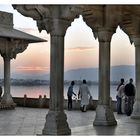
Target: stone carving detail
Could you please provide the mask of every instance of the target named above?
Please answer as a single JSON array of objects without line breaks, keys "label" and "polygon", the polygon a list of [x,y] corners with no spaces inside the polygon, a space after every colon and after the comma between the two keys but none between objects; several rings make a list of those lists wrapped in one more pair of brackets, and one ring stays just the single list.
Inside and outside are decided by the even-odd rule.
[{"label": "stone carving detail", "polygon": [[47,30],[48,33],[56,34],[60,35],[64,35],[66,31],[66,30],[71,24],[71,23],[74,19],[74,18],[78,17],[81,9],[80,10],[80,6],[68,5],[21,5],[14,5],[13,7],[18,11],[24,15],[27,16],[31,17],[35,20],[37,21],[37,25],[40,32],[43,30]]},{"label": "stone carving detail", "polygon": [[57,35],[64,36],[68,27],[71,25],[71,22],[67,21],[69,20],[59,19],[52,19],[48,18],[37,22],[38,28],[40,31],[43,30],[45,30],[52,35]]},{"label": "stone carving detail", "polygon": [[41,19],[41,15],[40,14],[37,10],[36,7],[39,7],[36,5],[13,5],[13,9],[14,7],[18,12],[23,13],[21,14],[27,17],[31,17],[35,20],[37,20]]},{"label": "stone carving detail", "polygon": [[1,12],[0,13],[0,25],[3,26],[4,26],[12,28],[13,26],[13,15],[11,13]]},{"label": "stone carving detail", "polygon": [[115,29],[117,28],[98,28],[96,31],[97,36],[99,40],[99,42],[111,42],[111,39],[114,32],[115,34]]},{"label": "stone carving detail", "polygon": [[28,45],[29,44],[22,40],[9,40],[11,41],[5,40],[4,42],[4,39],[2,43],[1,41],[0,49],[0,53],[2,57],[12,59],[14,58],[15,59],[17,54],[23,52],[27,47]]},{"label": "stone carving detail", "polygon": [[51,28],[53,19],[55,18],[56,19],[67,20],[71,22],[72,22],[74,18],[81,14],[82,15],[84,20],[87,24],[89,26],[92,28],[95,38],[97,38],[97,33],[96,33],[98,28],[117,28],[117,26],[120,26],[125,33],[129,36],[131,44],[133,41],[131,35],[136,35],[140,34],[139,18],[140,18],[139,10],[139,6],[133,5],[134,6],[124,5],[75,5],[13,5],[14,8],[18,11],[25,16],[30,17],[37,21],[37,24],[40,31],[43,30],[47,30],[48,34],[49,33],[53,30],[49,28]]}]

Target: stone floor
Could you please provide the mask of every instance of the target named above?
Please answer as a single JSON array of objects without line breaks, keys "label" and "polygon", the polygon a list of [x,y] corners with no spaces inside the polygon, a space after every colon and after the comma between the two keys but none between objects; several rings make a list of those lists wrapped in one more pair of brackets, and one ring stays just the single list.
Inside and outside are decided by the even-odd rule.
[{"label": "stone floor", "polygon": [[[117,115],[115,112],[115,117],[119,125],[115,126],[104,127],[102,126],[93,126],[93,121],[95,117],[95,111],[88,111],[84,113],[79,110],[80,111],[67,111],[66,109],[65,113],[66,112],[68,120],[69,125],[72,131],[72,135],[121,135],[140,135],[140,120],[134,120],[129,117],[125,115]],[[44,126],[46,113],[48,112],[48,109],[40,109],[28,108],[18,107],[14,110],[6,110],[0,111],[0,135],[40,135]]]}]

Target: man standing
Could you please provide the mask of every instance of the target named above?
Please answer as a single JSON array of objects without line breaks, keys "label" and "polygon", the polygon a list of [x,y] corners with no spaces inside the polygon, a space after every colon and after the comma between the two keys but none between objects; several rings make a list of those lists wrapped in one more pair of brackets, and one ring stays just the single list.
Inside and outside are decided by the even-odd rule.
[{"label": "man standing", "polygon": [[68,110],[71,110],[72,108],[72,96],[74,93],[75,97],[76,95],[73,91],[73,87],[75,83],[73,82],[75,81],[72,81],[70,86],[69,86],[67,94],[68,98]]},{"label": "man standing", "polygon": [[89,89],[86,83],[86,80],[83,80],[83,84],[80,86],[79,91],[78,98],[81,97],[81,110],[82,112],[86,112],[87,105],[89,104],[89,96],[91,98],[92,97],[90,93]]},{"label": "man standing", "polygon": [[129,117],[130,116],[133,110],[133,107],[135,95],[135,86],[133,84],[133,79],[132,78],[130,79],[128,84],[126,84],[125,88],[124,92],[125,90],[126,100],[126,113]]}]

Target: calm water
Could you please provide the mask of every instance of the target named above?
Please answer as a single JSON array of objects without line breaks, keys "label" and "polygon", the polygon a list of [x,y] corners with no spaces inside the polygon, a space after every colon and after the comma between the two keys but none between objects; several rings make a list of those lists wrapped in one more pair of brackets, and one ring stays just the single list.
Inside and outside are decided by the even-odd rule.
[{"label": "calm water", "polygon": [[[45,94],[49,99],[49,86],[11,86],[11,93],[13,97],[23,97],[25,93],[27,96],[28,97],[38,98],[40,94],[41,96],[42,94],[42,98]],[[92,86],[89,86],[90,91],[92,95],[93,99],[98,99],[98,86],[96,85]],[[114,85],[110,87],[110,94],[113,100],[116,100],[116,85],[115,87]],[[67,92],[68,86],[65,86],[64,89],[64,96],[66,100],[67,98]],[[78,86],[77,86],[74,87],[74,91],[77,95],[79,88]]]}]

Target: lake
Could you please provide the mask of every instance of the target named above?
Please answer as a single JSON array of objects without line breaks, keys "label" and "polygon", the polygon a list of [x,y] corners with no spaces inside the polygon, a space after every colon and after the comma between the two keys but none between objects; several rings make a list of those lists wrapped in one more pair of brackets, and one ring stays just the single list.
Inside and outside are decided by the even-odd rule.
[{"label": "lake", "polygon": [[[40,94],[41,96],[42,94],[42,98],[45,94],[48,99],[50,95],[49,94],[49,86],[42,85],[40,86],[11,86],[11,93],[13,97],[23,97],[25,93],[28,96],[26,97],[37,98],[38,98]],[[98,99],[98,85],[92,85],[94,86],[89,86],[90,91],[92,95],[93,99]],[[113,100],[116,100],[116,90],[117,86],[115,85],[111,85],[110,88],[110,94]],[[68,86],[64,86],[64,98],[67,99],[67,92]],[[78,94],[79,86],[74,86],[74,91],[77,95]]]}]

